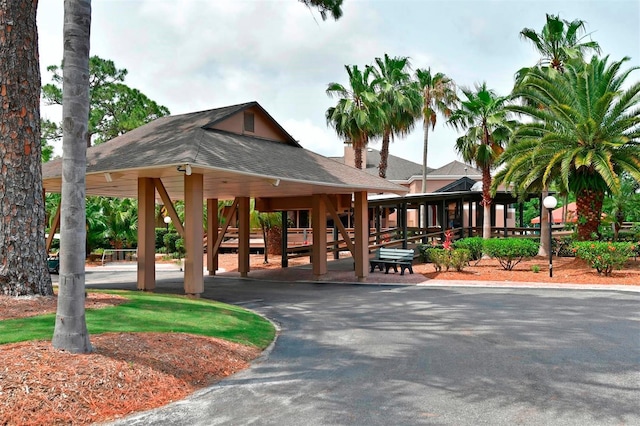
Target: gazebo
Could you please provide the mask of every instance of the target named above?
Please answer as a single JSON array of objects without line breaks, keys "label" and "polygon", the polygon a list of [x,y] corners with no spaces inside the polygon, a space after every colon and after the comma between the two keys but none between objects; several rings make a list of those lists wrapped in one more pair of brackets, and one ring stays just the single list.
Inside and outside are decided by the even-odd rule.
[{"label": "gazebo", "polygon": [[[206,199],[207,219],[207,270],[212,276],[217,268],[217,254],[225,228],[218,234],[217,200],[234,200],[227,214],[227,226],[232,215],[237,214],[239,222],[238,272],[245,277],[249,274],[249,198],[255,198],[260,211],[311,210],[313,238],[312,253],[313,276],[319,279],[327,272],[327,216],[333,217],[354,259],[356,279],[365,281],[368,273],[368,193],[406,193],[407,189],[305,149],[270,116],[256,101],[210,110],[160,118],[100,145],[87,149],[86,195],[138,198],[138,252],[137,289],[152,291],[155,287],[155,204],[157,200],[163,203],[177,230],[184,239],[186,251],[184,287],[185,294],[198,295],[204,291],[203,205]],[[43,183],[46,192],[60,193],[62,184],[62,159],[43,164]],[[355,240],[351,240],[337,218],[339,213],[353,208]],[[185,201],[185,224],[180,222],[173,203],[176,199]]]}]

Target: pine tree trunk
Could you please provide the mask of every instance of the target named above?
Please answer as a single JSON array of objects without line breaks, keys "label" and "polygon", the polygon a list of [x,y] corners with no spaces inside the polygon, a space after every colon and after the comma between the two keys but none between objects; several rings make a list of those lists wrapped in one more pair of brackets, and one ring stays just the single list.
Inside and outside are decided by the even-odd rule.
[{"label": "pine tree trunk", "polygon": [[86,136],[88,129],[89,99],[89,50],[91,15],[91,0],[65,0],[64,7],[63,97],[63,155],[62,178],[61,222],[59,290],[57,312],[54,333],[52,342],[54,347],[74,353],[87,353],[92,351],[85,316],[85,261],[86,223],[85,199],[86,187],[85,177],[86,171]]},{"label": "pine tree trunk", "polygon": [[0,83],[0,203],[0,294],[16,296],[37,294],[44,295],[53,295],[51,280],[48,270],[45,242],[45,211],[42,182],[40,126],[40,80],[36,18],[37,0],[0,0]]}]

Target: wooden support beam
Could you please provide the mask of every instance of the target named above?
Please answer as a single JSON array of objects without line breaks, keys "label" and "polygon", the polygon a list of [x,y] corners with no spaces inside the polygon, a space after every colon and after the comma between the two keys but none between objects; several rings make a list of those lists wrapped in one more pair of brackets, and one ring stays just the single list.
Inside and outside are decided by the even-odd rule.
[{"label": "wooden support beam", "polygon": [[319,279],[327,273],[327,214],[327,210],[321,194],[313,194],[312,221],[312,230],[313,234],[312,251],[312,272],[315,279]]},{"label": "wooden support beam", "polygon": [[[255,203],[256,210],[263,212],[290,211],[293,210],[305,210],[312,209],[313,203],[313,196],[297,196],[293,197],[286,197],[256,198]],[[332,202],[337,211],[349,211],[351,204],[351,194],[328,194],[327,196],[332,199]]]},{"label": "wooden support beam", "polygon": [[60,220],[61,202],[57,208],[55,215],[52,222],[46,242],[46,251],[47,255],[50,252],[54,236],[60,225]]},{"label": "wooden support beam", "polygon": [[368,275],[368,259],[369,255],[368,248],[368,234],[369,230],[368,221],[368,205],[366,192],[356,192],[354,195],[354,213],[355,253],[354,259],[355,265],[355,275],[359,281],[364,281]]},{"label": "wooden support beam", "polygon": [[337,227],[345,242],[347,246],[352,255],[355,256],[355,249],[350,237],[347,231],[339,217],[334,205],[330,198],[326,194],[322,194],[322,199],[325,205],[326,209],[329,213],[333,219],[334,223]]},{"label": "wooden support beam", "polygon": [[207,199],[207,267],[209,275],[215,275],[215,272],[218,268],[218,252],[214,252],[213,248],[217,242],[219,222],[218,217],[218,199]]},{"label": "wooden support beam", "polygon": [[213,253],[217,256],[219,252],[219,249],[225,234],[230,225],[231,218],[236,214],[238,203],[238,198],[236,198],[228,210],[224,218],[225,222],[216,239],[215,244],[213,247]]},{"label": "wooden support beam", "polygon": [[154,183],[152,178],[138,178],[138,235],[137,286],[138,290],[151,291],[155,289],[155,192]]},{"label": "wooden support beam", "polygon": [[194,174],[184,176],[185,220],[185,245],[186,253],[184,273],[184,289],[186,294],[197,297],[204,291],[203,262],[203,242],[202,240],[204,232],[203,225],[203,174],[192,173]]},{"label": "wooden support beam", "polygon": [[185,234],[184,227],[175,209],[175,207],[169,196],[167,191],[162,182],[160,178],[153,178],[154,185],[160,196],[172,222],[178,233],[184,240]]},{"label": "wooden support beam", "polygon": [[250,231],[251,233],[250,224],[250,201],[249,197],[238,197],[239,232],[238,243],[238,270],[240,273],[241,277],[247,277],[250,270]]}]

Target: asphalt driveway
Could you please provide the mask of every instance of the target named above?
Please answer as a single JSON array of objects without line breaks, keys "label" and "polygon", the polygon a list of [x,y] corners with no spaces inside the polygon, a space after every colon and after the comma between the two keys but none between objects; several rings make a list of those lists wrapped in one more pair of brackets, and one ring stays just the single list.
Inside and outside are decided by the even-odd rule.
[{"label": "asphalt driveway", "polygon": [[[184,400],[161,409],[128,417],[116,424],[173,425],[259,424],[276,425],[402,425],[425,424],[450,425],[599,425],[640,424],[640,294],[609,291],[580,291],[541,289],[399,287],[337,284],[281,283],[206,277],[205,297],[241,305],[259,311],[280,326],[281,332],[273,348],[250,368]],[[114,282],[122,282],[124,288],[135,288],[133,275],[87,273],[87,286],[115,287]],[[178,274],[159,272],[157,291],[182,293]]]}]

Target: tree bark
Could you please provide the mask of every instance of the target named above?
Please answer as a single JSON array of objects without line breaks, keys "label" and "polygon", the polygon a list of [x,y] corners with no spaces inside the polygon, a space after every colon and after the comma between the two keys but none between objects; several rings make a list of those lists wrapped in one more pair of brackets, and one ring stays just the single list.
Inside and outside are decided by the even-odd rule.
[{"label": "tree bark", "polygon": [[2,213],[0,220],[0,294],[15,296],[36,294],[45,295],[53,294],[51,279],[48,271],[45,238],[45,210],[42,185],[40,123],[40,80],[36,18],[37,0],[0,0],[0,83],[0,209]]},{"label": "tree bark", "polygon": [[491,183],[492,179],[491,178],[490,167],[483,167],[482,174],[482,185],[483,183],[482,192],[483,194],[482,199],[482,203],[484,212],[483,221],[483,238],[487,239],[491,238],[491,206],[492,200],[490,191]]},{"label": "tree bark", "polygon": [[427,190],[427,169],[428,149],[429,127],[429,123],[425,120],[424,124],[423,151],[422,177],[422,183],[421,192],[426,194]]},{"label": "tree bark", "polygon": [[589,189],[583,189],[576,194],[576,211],[578,219],[577,234],[578,240],[583,241],[588,241],[599,237],[599,227],[601,220],[604,193],[602,192]]},{"label": "tree bark", "polygon": [[386,178],[386,173],[388,166],[389,147],[390,141],[390,132],[385,132],[382,139],[382,144],[380,154],[379,172],[379,176],[384,179]]},{"label": "tree bark", "polygon": [[63,96],[63,145],[61,223],[59,292],[55,327],[52,343],[54,347],[76,353],[87,353],[93,351],[86,325],[85,310],[85,284],[86,204],[86,136],[88,131],[89,99],[89,52],[91,13],[91,0],[65,0],[64,9]]},{"label": "tree bark", "polygon": [[549,195],[548,188],[544,188],[542,192],[540,200],[540,208],[541,212],[540,217],[540,244],[539,248],[538,255],[543,257],[547,257],[549,253],[547,249],[549,246],[550,237],[549,236],[549,221],[548,210],[542,205],[542,201]]}]

